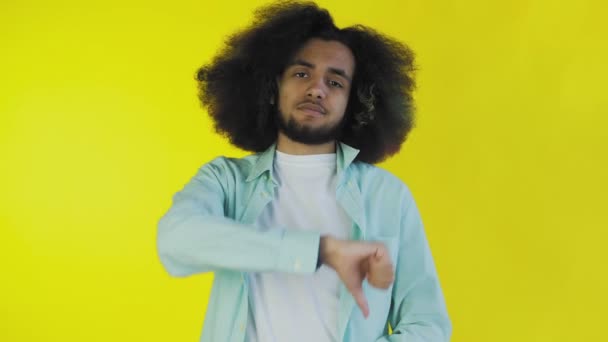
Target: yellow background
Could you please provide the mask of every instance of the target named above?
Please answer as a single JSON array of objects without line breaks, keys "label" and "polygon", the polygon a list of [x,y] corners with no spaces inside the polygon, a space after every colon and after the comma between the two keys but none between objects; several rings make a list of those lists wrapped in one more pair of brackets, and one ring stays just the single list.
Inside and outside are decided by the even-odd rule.
[{"label": "yellow background", "polygon": [[[180,279],[170,278],[161,267],[155,252],[156,222],[170,205],[171,196],[206,162],[218,155],[243,156],[213,132],[209,119],[197,103],[194,73],[197,67],[210,59],[228,34],[247,24],[260,1],[107,1],[91,3],[80,1],[4,1],[0,6],[0,316],[0,341],[198,341],[212,274]],[[453,341],[607,341],[605,326],[608,284],[606,272],[608,130],[606,84],[608,80],[606,6],[603,1],[376,1],[322,1],[341,26],[363,22],[407,43],[417,52],[419,86],[417,91],[418,125],[400,154],[382,165],[408,183],[420,207],[454,326]]]}]

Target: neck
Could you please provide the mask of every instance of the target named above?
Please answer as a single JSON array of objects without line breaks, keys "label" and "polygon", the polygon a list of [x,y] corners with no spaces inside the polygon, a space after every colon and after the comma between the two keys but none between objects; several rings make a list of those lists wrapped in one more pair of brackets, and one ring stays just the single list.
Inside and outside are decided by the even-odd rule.
[{"label": "neck", "polygon": [[326,143],[313,145],[300,143],[292,140],[285,135],[281,132],[279,132],[277,140],[277,145],[276,149],[281,152],[288,154],[297,155],[327,154],[336,152],[336,141],[331,141]]}]

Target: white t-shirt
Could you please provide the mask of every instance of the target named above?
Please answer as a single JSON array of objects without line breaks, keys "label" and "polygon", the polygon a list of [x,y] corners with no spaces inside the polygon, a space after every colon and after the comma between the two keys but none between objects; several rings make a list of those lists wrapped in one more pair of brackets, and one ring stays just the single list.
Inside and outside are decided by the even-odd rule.
[{"label": "white t-shirt", "polygon": [[[339,287],[339,278],[333,269],[324,265],[311,275],[292,274],[275,272],[255,273],[248,274],[250,308],[246,335],[246,342],[295,342],[302,341],[329,342],[338,340],[337,331]],[[313,230],[347,240],[352,225],[352,221],[336,200],[336,154],[304,155],[291,155],[276,151],[273,174],[279,184],[274,199],[262,212],[256,223],[260,229],[272,229],[276,227],[300,230]]]}]

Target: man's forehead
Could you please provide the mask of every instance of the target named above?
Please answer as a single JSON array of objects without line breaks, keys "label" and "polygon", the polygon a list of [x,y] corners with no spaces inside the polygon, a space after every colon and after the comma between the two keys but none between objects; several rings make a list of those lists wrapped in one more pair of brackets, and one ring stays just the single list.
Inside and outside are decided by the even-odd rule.
[{"label": "man's forehead", "polygon": [[353,73],[355,65],[354,57],[351,51],[347,46],[340,42],[332,40],[325,40],[313,38],[304,44],[295,54],[289,64],[304,65],[310,67],[319,67],[342,70],[350,77]]}]

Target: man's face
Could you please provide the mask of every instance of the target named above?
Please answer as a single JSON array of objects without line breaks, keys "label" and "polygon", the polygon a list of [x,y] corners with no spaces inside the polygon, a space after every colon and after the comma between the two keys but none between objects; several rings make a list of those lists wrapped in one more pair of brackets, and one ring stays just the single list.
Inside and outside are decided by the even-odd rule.
[{"label": "man's face", "polygon": [[279,130],[293,141],[308,144],[322,144],[336,139],[340,132],[349,96],[355,65],[354,58],[349,48],[337,41],[327,41],[319,39],[311,39],[298,50],[292,60],[278,80],[278,88],[279,92],[278,101]]}]

